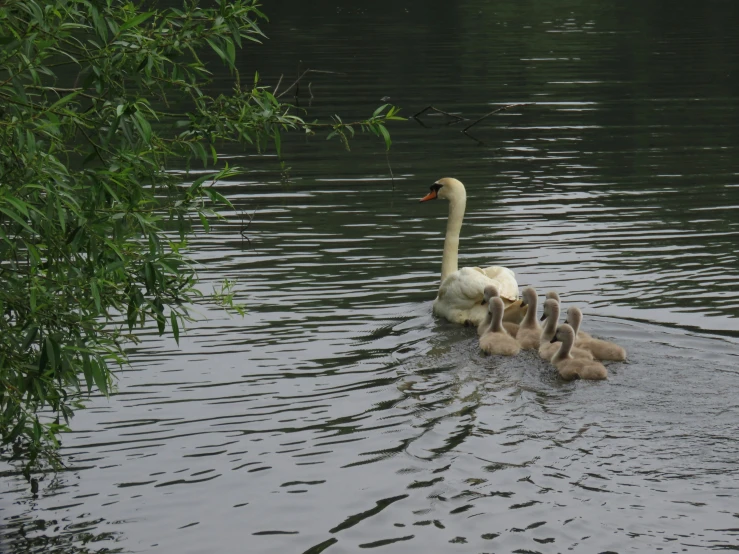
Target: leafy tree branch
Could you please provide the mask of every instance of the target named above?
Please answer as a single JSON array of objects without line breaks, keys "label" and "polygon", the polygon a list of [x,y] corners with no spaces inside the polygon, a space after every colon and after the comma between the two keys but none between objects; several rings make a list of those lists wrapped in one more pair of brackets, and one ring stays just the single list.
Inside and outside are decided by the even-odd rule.
[{"label": "leafy tree branch", "polygon": [[[0,6],[0,278],[0,434],[4,455],[23,461],[26,475],[39,463],[60,463],[55,452],[74,412],[93,389],[109,395],[113,384],[112,368],[127,363],[123,346],[136,338],[134,329],[152,323],[178,340],[181,327],[191,319],[188,307],[201,298],[194,268],[184,253],[193,221],[205,226],[218,217],[217,206],[232,206],[213,185],[242,171],[219,160],[218,146],[229,141],[261,151],[271,146],[280,154],[282,133],[298,130],[338,138],[347,148],[356,128],[382,138],[389,149],[388,121],[401,119],[392,105],[380,106],[368,119],[346,123],[337,115],[330,121],[305,121],[295,107],[281,102],[256,76],[245,84],[236,66],[236,51],[264,39],[259,23],[267,20],[255,0],[218,1],[210,9],[188,0],[179,8],[148,10],[145,5],[125,0],[6,0]],[[205,51],[213,51],[235,78],[232,92],[213,96],[207,92],[212,72],[202,58]],[[215,291],[214,299],[235,309],[232,282]],[[212,169],[196,178],[177,170],[195,163]],[[170,222],[176,226],[176,236],[163,230]]]}]

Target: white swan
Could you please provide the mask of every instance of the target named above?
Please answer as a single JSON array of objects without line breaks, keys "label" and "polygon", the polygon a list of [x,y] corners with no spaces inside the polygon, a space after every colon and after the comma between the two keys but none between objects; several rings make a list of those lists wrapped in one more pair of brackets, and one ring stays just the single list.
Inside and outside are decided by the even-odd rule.
[{"label": "white swan", "polygon": [[484,289],[488,284],[496,287],[504,304],[513,307],[518,299],[518,285],[513,271],[505,267],[493,266],[482,269],[478,267],[464,267],[458,270],[458,260],[459,238],[466,206],[466,190],[461,182],[452,178],[444,178],[439,180],[430,187],[430,192],[419,201],[424,202],[439,198],[448,200],[450,205],[443,253],[440,288],[433,305],[434,313],[454,323],[479,325],[486,317],[488,310],[482,302]]}]

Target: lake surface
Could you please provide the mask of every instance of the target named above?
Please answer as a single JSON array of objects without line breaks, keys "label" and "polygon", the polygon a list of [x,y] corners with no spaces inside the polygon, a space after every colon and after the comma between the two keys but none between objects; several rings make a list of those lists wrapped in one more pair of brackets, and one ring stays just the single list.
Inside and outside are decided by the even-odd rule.
[{"label": "lake surface", "polygon": [[[310,75],[297,100],[315,117],[338,112],[345,120],[365,117],[387,96],[409,116],[430,105],[468,119],[460,123],[431,113],[390,127],[394,143],[387,158],[381,140],[358,136],[349,154],[336,142],[295,136],[284,140],[284,168],[275,156],[228,154],[250,170],[243,180],[221,186],[239,209],[208,233],[198,232],[192,248],[206,290],[226,277],[238,280],[239,298],[250,310],[242,319],[206,305],[179,345],[148,331],[110,400],[97,396],[75,419],[62,451],[69,470],[44,479],[37,495],[8,467],[0,480],[0,551],[17,553],[158,552],[348,553],[371,548],[384,552],[686,552],[739,549],[739,286],[739,36],[735,29],[739,5],[660,6],[643,2],[546,2],[368,3],[352,8],[291,0],[268,3],[270,43],[243,55],[244,74],[258,68],[266,82],[288,84],[302,68],[343,73]],[[586,330],[626,346],[629,363],[610,364],[608,382],[563,382],[533,354],[506,360],[481,356],[474,331],[434,319],[430,308],[438,284],[447,204],[417,202],[441,176],[456,176],[467,185],[468,200],[459,265],[505,265],[515,270],[520,284],[559,291],[565,303],[581,306]],[[510,103],[529,103],[484,120],[464,135],[460,130],[491,110]]]}]

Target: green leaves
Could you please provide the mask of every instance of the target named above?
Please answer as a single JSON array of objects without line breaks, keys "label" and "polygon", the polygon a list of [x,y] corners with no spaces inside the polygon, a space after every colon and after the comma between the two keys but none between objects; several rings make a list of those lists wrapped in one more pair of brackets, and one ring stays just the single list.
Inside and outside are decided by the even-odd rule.
[{"label": "green leaves", "polygon": [[386,150],[389,150],[392,143],[390,135],[385,125],[386,121],[400,121],[405,119],[398,116],[399,108],[396,107],[389,104],[384,104],[375,110],[371,119],[367,124],[368,129],[375,134],[383,138],[386,146]]},{"label": "green leaves", "polygon": [[102,303],[98,286],[95,280],[92,280],[90,284],[91,288],[91,293],[93,297],[95,305],[96,310],[97,314],[102,312]]},{"label": "green leaves", "polygon": [[82,90],[77,90],[73,92],[62,97],[48,108],[48,111],[53,113],[55,111],[67,104],[73,100],[78,97]]},{"label": "green leaves", "polygon": [[[406,119],[398,116],[399,108],[389,104],[385,104],[376,109],[370,119],[349,124],[344,123],[338,115],[333,116],[334,123],[330,124],[333,130],[327,135],[327,140],[337,136],[342,142],[347,150],[349,150],[349,138],[353,137],[355,132],[353,126],[358,124],[362,131],[368,131],[383,139],[386,146],[386,150],[389,150],[392,143],[390,135],[385,125],[389,121],[402,121]],[[318,123],[314,123],[310,126],[315,128],[324,126]]]},{"label": "green leaves", "polygon": [[177,319],[177,315],[175,311],[172,311],[170,315],[171,327],[172,327],[173,335],[178,345],[179,345],[179,328]]},{"label": "green leaves", "polygon": [[391,140],[389,133],[384,125],[378,122],[377,127],[377,128],[384,139],[386,145],[386,149],[389,150],[392,143]]},{"label": "green leaves", "polygon": [[[261,83],[258,72],[244,88],[236,68],[237,49],[264,38],[258,22],[265,18],[254,0],[217,1],[211,9],[190,1],[179,8],[163,8],[140,13],[140,5],[126,0],[89,1],[83,0],[6,0],[0,8],[0,261],[0,440],[29,465],[39,459],[55,460],[56,435],[66,428],[52,420],[69,419],[84,397],[96,389],[105,395],[112,394],[112,368],[124,363],[126,343],[137,340],[136,329],[154,324],[160,333],[170,332],[179,345],[181,327],[189,321],[188,305],[201,300],[196,274],[185,254],[193,223],[208,231],[220,208],[235,209],[217,186],[243,171],[224,162],[218,153],[226,142],[281,154],[285,132],[325,130],[329,138],[338,137],[347,149],[356,129],[366,130],[391,145],[386,123],[399,119],[395,106],[381,105],[370,118],[346,123],[337,115],[329,122],[305,123],[303,111],[281,102],[272,88]],[[212,51],[235,75],[233,90],[218,96],[209,95]],[[233,283],[226,281],[208,300],[243,314]],[[39,409],[53,417],[38,419]]]},{"label": "green leaves", "polygon": [[133,27],[141,25],[141,23],[145,22],[155,14],[155,12],[146,12],[137,15],[124,23],[119,27],[118,32],[119,35],[129,29]]}]

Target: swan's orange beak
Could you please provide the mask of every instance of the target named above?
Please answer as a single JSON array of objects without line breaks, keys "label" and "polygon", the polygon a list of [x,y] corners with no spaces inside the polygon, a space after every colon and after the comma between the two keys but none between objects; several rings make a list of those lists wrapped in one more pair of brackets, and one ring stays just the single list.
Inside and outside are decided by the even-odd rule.
[{"label": "swan's orange beak", "polygon": [[431,192],[421,199],[420,198],[420,202],[424,202],[435,199],[437,198],[438,192],[437,190],[432,189]]}]

